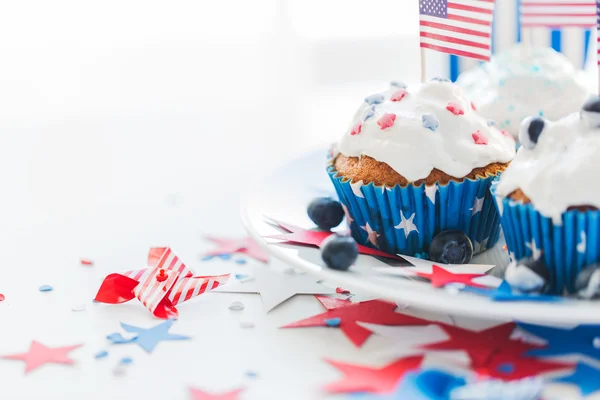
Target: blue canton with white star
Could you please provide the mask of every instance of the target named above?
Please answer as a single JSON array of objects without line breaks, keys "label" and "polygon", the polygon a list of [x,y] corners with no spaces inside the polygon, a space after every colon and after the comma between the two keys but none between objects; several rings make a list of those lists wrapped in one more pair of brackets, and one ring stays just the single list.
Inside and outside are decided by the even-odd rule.
[{"label": "blue canton with white star", "polygon": [[420,14],[429,16],[442,18],[447,19],[448,17],[448,0],[420,0]]}]

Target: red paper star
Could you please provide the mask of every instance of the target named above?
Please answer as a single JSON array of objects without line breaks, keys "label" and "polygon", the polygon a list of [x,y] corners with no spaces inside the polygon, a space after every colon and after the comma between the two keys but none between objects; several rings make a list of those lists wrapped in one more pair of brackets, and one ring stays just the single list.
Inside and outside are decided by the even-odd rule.
[{"label": "red paper star", "polygon": [[390,99],[390,100],[394,102],[402,100],[406,95],[407,93],[408,92],[404,89],[400,89],[393,93],[392,95]]},{"label": "red paper star", "polygon": [[455,116],[462,115],[464,114],[464,110],[458,104],[454,102],[449,102],[446,107],[446,109],[454,114]]},{"label": "red paper star", "polygon": [[471,366],[474,368],[485,366],[496,352],[509,344],[511,335],[516,325],[513,323],[507,323],[481,331],[473,331],[457,327],[444,324],[439,324],[450,337],[445,341],[424,345],[419,348],[430,350],[462,350],[467,352],[471,360]]},{"label": "red paper star", "polygon": [[380,300],[372,300],[361,302],[348,304],[350,301],[335,299],[344,306],[332,308],[327,308],[335,305],[331,303],[325,304],[321,298],[318,298],[329,311],[283,326],[282,328],[312,327],[323,326],[327,326],[325,321],[336,318],[340,319],[339,327],[346,336],[358,347],[362,346],[372,333],[371,331],[358,325],[357,321],[382,325],[427,325],[431,322],[422,319],[394,312],[396,308],[395,304]]},{"label": "red paper star", "polygon": [[217,394],[211,393],[198,389],[190,388],[191,400],[239,400],[239,395],[243,392],[243,388]]},{"label": "red paper star", "polygon": [[[276,223],[283,229],[287,230],[290,233],[275,235],[271,235],[264,237],[266,238],[283,240],[299,244],[312,245],[318,247],[320,247],[324,240],[328,237],[333,234],[333,232],[325,231],[312,231],[301,228],[294,225],[275,220],[271,220]],[[401,260],[403,259],[395,255],[386,253],[382,251],[370,248],[359,244],[358,247],[359,253],[369,255]]]},{"label": "red paper star", "polygon": [[475,144],[482,145],[487,145],[488,143],[488,139],[482,132],[478,130],[472,134],[472,137],[475,143]]},{"label": "red paper star", "polygon": [[350,133],[352,137],[353,136],[361,133],[362,127],[362,123],[356,123],[352,128]]},{"label": "red paper star", "polygon": [[384,115],[380,117],[377,123],[380,127],[382,130],[390,127],[394,125],[396,117],[396,115],[391,113],[385,113]]},{"label": "red paper star", "polygon": [[268,253],[259,246],[254,240],[249,237],[238,239],[221,238],[210,236],[204,237],[214,243],[219,247],[203,254],[210,256],[216,256],[226,254],[231,254],[235,253],[244,254],[248,256],[264,263],[268,263]]},{"label": "red paper star", "polygon": [[331,310],[337,308],[348,306],[356,303],[351,302],[350,300],[342,299],[321,295],[315,295],[315,296],[327,310]]},{"label": "red paper star", "polygon": [[325,360],[330,364],[342,372],[345,376],[338,381],[329,384],[324,387],[324,390],[330,393],[341,393],[364,392],[385,394],[393,392],[406,372],[419,368],[424,358],[421,354],[418,356],[412,356],[400,359],[381,368],[374,368],[343,363],[330,360]]},{"label": "red paper star", "polygon": [[28,352],[1,356],[2,359],[20,360],[25,362],[25,373],[30,372],[39,367],[47,363],[67,364],[70,365],[74,363],[74,361],[68,357],[68,353],[81,346],[81,344],[69,346],[52,348],[46,346],[34,340],[31,344]]},{"label": "red paper star", "polygon": [[433,265],[432,273],[428,273],[418,272],[417,275],[423,278],[429,279],[433,287],[442,287],[450,283],[461,283],[469,286],[481,288],[486,288],[486,286],[482,285],[472,282],[472,279],[480,277],[485,276],[485,274],[455,274],[436,265]]}]

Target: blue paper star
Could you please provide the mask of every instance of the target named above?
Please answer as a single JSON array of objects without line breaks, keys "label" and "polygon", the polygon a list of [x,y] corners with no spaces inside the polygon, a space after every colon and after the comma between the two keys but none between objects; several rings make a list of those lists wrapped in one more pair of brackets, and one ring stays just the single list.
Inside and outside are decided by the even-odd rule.
[{"label": "blue paper star", "polygon": [[407,373],[398,385],[393,393],[385,395],[370,395],[361,393],[354,396],[354,398],[362,400],[448,400],[451,392],[451,391],[466,384],[465,380],[442,371],[434,370],[419,371]]},{"label": "blue paper star", "polygon": [[546,348],[529,350],[527,354],[534,356],[550,356],[576,354],[585,355],[600,360],[600,349],[594,346],[594,339],[600,337],[600,326],[596,325],[580,325],[574,328],[567,329],[551,327],[522,323],[518,323],[517,325],[528,332],[547,341]]},{"label": "blue paper star", "polygon": [[185,340],[190,339],[190,337],[181,335],[171,334],[168,332],[174,322],[173,318],[151,328],[146,329],[122,323],[120,324],[124,330],[131,333],[137,333],[137,335],[131,342],[136,343],[147,352],[152,352],[153,350],[160,341],[169,340]]},{"label": "blue paper star", "polygon": [[555,381],[573,384],[579,387],[582,395],[586,396],[600,390],[600,370],[592,367],[584,363],[580,362],[577,365],[575,370],[572,375],[560,378]]}]

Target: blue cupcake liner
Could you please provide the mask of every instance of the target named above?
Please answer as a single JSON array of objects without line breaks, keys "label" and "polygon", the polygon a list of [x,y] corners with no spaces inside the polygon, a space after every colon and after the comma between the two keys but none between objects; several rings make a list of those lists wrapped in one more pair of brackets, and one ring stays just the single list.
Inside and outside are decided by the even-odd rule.
[{"label": "blue cupcake liner", "polygon": [[550,292],[554,294],[562,294],[566,291],[570,293],[576,292],[574,285],[578,273],[587,265],[600,261],[600,211],[580,211],[574,210],[563,213],[562,218],[562,224],[556,225],[551,218],[545,217],[530,204],[523,204],[510,199],[496,196],[495,189],[496,182],[492,186],[491,191],[499,212],[507,246],[512,259],[517,260],[535,256],[542,257],[549,270],[551,279],[550,286]]},{"label": "blue cupcake liner", "polygon": [[[372,183],[362,186],[362,181],[355,183],[339,175],[331,163],[327,171],[339,198],[346,208],[352,220],[349,223],[352,235],[360,244],[376,248],[392,254],[403,254],[412,256],[422,252],[427,252],[433,237],[441,231],[457,229],[466,233],[473,243],[475,254],[490,248],[498,241],[500,233],[500,220],[489,189],[495,176],[459,182],[450,181],[447,185],[437,185],[429,187],[409,185],[405,188],[398,185],[394,187],[377,186]],[[367,226],[379,236],[375,239],[376,245],[369,241]],[[477,198],[480,202],[482,210],[473,213]]]}]

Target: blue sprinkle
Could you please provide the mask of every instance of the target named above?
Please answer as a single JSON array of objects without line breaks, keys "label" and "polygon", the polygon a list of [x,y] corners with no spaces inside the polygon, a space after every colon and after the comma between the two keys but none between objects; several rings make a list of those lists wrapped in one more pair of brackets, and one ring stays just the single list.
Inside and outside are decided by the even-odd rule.
[{"label": "blue sprinkle", "polygon": [[439,122],[435,115],[428,113],[424,113],[426,114],[422,114],[421,118],[423,127],[432,131],[435,131],[439,126]]},{"label": "blue sprinkle", "polygon": [[391,81],[390,84],[393,87],[395,87],[403,89],[407,89],[407,87],[408,87],[406,83],[398,81]]},{"label": "blue sprinkle", "polygon": [[258,374],[254,371],[246,371],[246,376],[253,379],[258,377]]},{"label": "blue sprinkle", "polygon": [[243,259],[237,259],[236,258],[235,263],[242,265],[247,263],[247,260]]},{"label": "blue sprinkle", "polygon": [[538,113],[539,116],[543,116],[544,112],[543,114],[543,110],[539,110]]},{"label": "blue sprinkle", "polygon": [[374,94],[365,98],[365,102],[369,104],[370,105],[379,104],[383,102],[384,100],[384,96],[381,94]]},{"label": "blue sprinkle", "polygon": [[326,319],[324,321],[325,324],[330,327],[336,327],[340,326],[341,320],[341,318],[337,317],[336,318]]},{"label": "blue sprinkle", "polygon": [[243,274],[236,274],[234,275],[236,279],[241,280],[245,279],[249,277],[249,275]]},{"label": "blue sprinkle", "polygon": [[39,291],[44,292],[49,292],[53,290],[53,287],[49,285],[43,285],[39,287]]},{"label": "blue sprinkle", "polygon": [[496,121],[492,120],[488,120],[487,123],[488,126],[494,126],[496,125]]},{"label": "blue sprinkle", "polygon": [[104,358],[108,356],[108,352],[106,351],[102,351],[98,352],[94,357],[97,359],[101,359]]},{"label": "blue sprinkle", "polygon": [[365,110],[363,117],[363,121],[365,121],[372,117],[374,115],[375,111],[375,106],[373,105]]},{"label": "blue sprinkle", "polygon": [[218,257],[223,260],[230,260],[232,257],[232,255],[228,253],[224,253],[226,254],[220,254]]},{"label": "blue sprinkle", "polygon": [[132,363],[133,363],[133,359],[130,357],[125,357],[121,359],[119,363],[123,365],[128,365]]},{"label": "blue sprinkle", "polygon": [[213,259],[215,257],[208,255],[203,257],[202,256],[201,261],[208,261]]},{"label": "blue sprinkle", "polygon": [[497,371],[503,373],[509,374],[514,371],[515,366],[511,363],[504,363],[497,366]]}]

